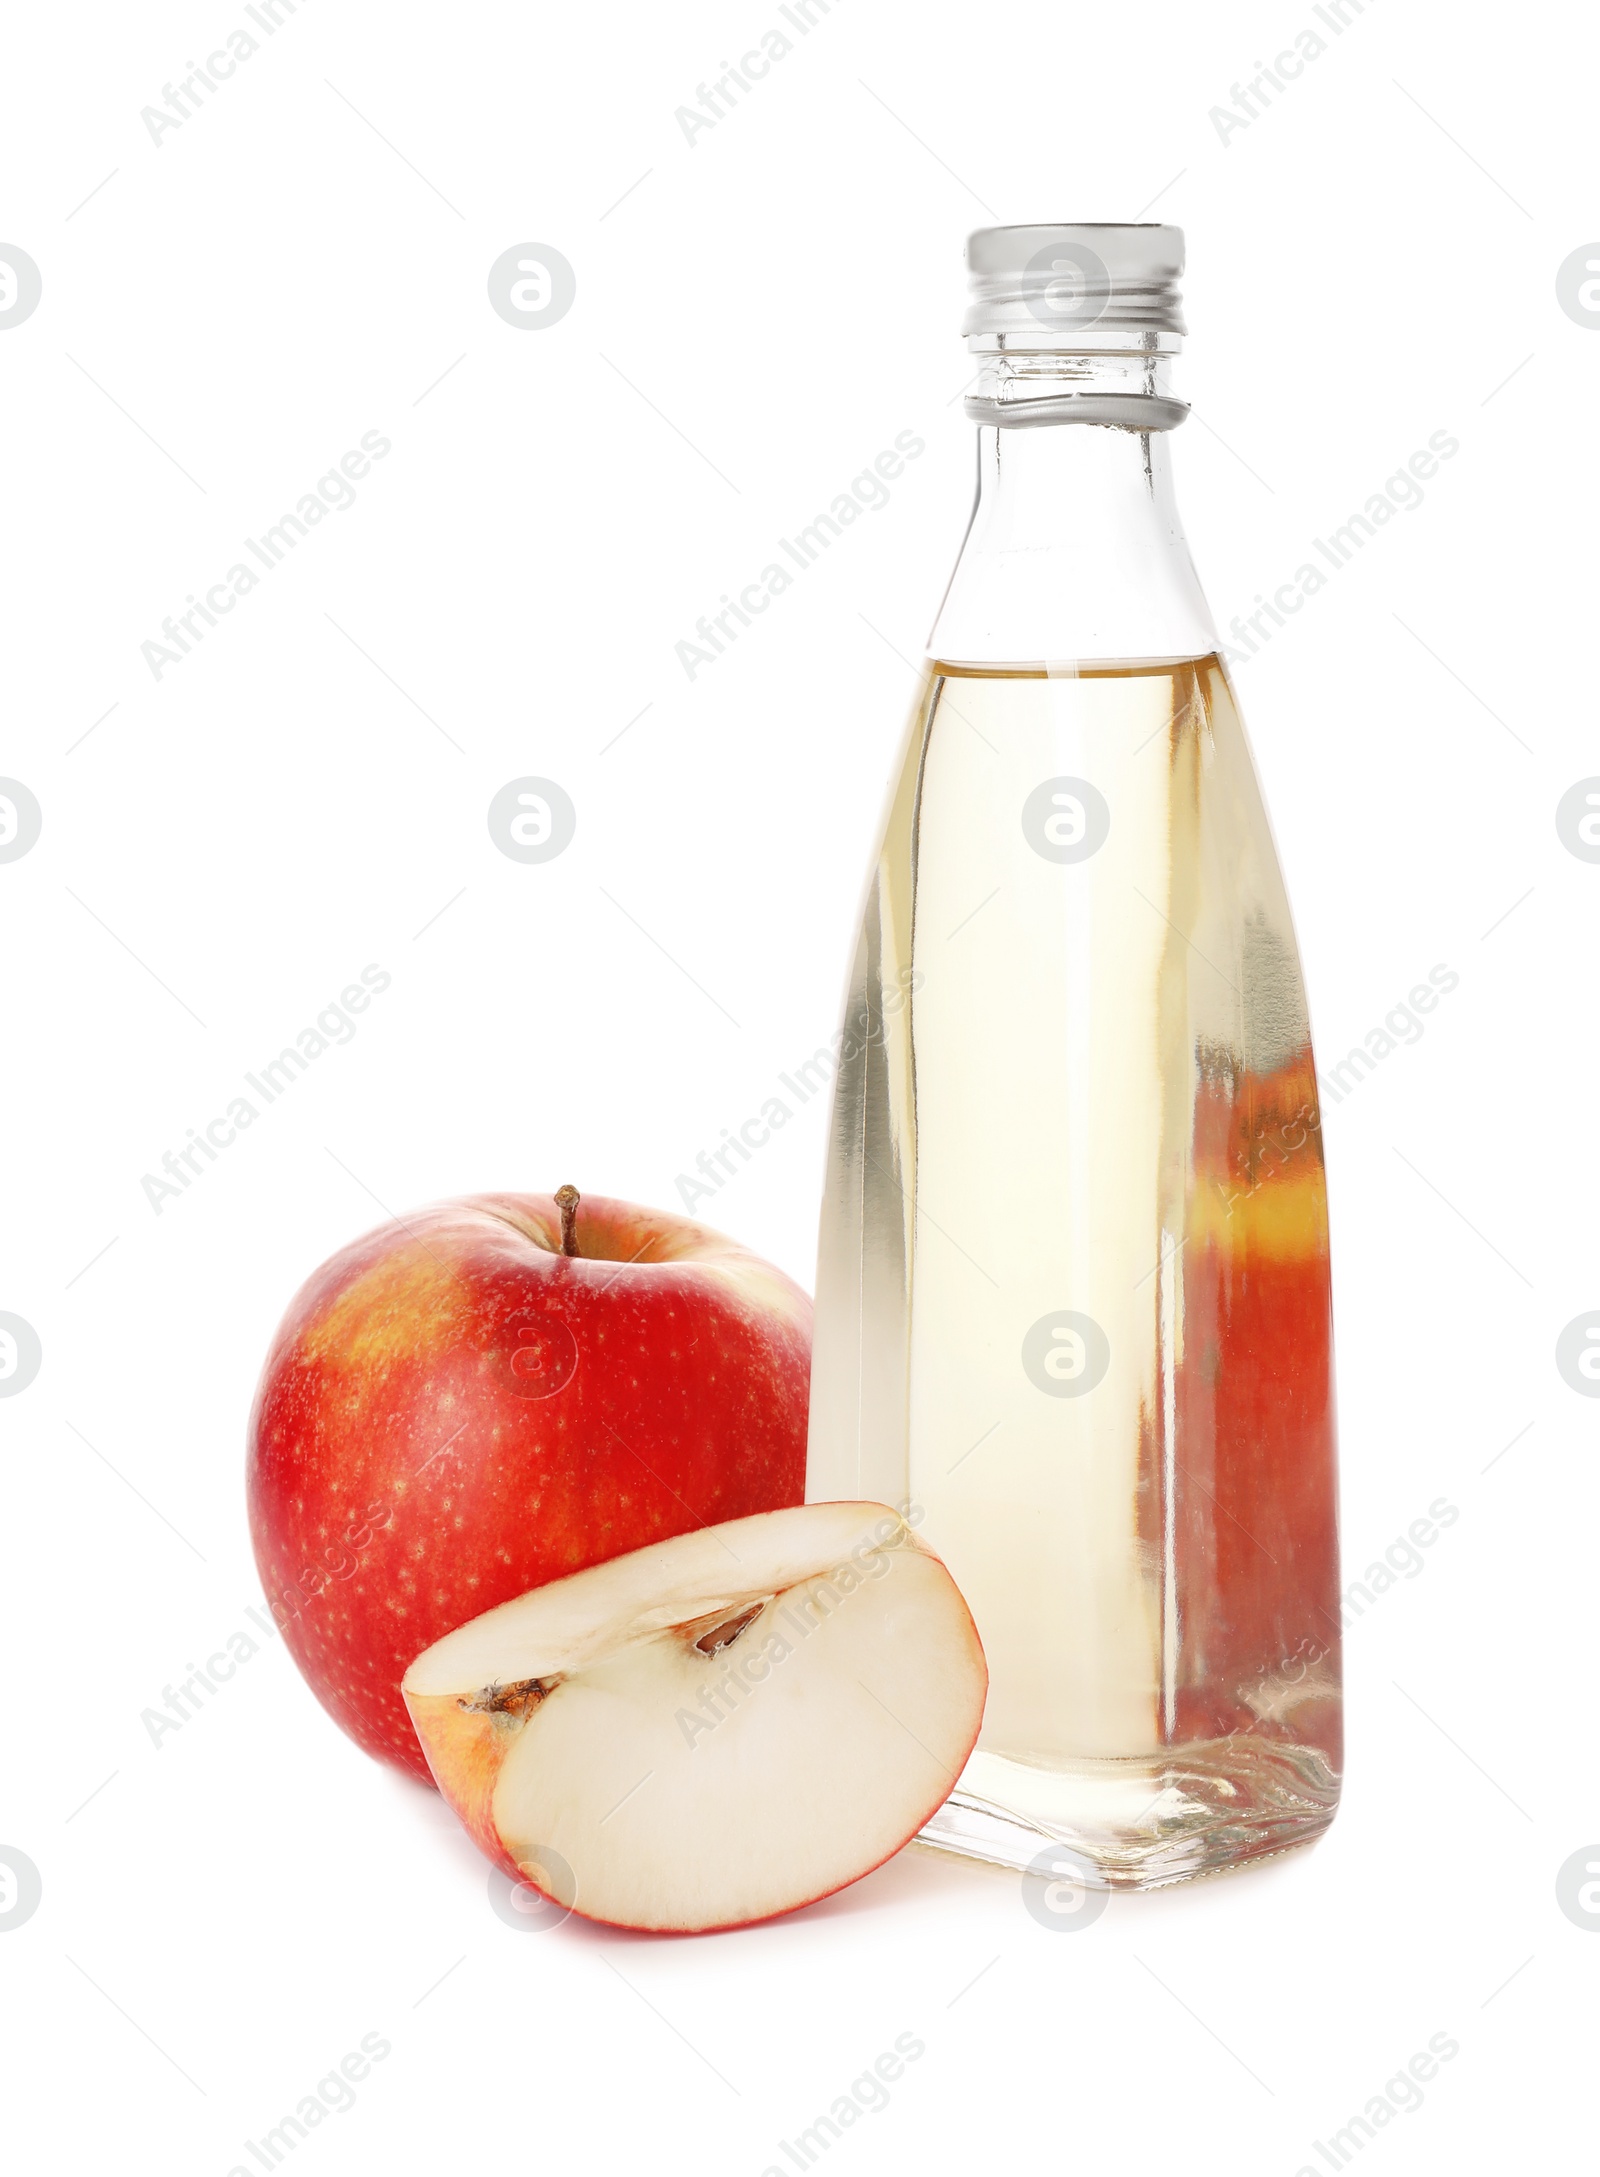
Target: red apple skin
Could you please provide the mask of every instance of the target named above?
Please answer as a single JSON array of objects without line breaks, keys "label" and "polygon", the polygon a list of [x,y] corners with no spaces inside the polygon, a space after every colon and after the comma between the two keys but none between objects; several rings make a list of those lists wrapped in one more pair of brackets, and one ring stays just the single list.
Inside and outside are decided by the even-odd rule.
[{"label": "red apple skin", "polygon": [[439,1203],[370,1233],[335,1255],[301,1288],[278,1331],[261,1378],[249,1426],[248,1497],[253,1544],[269,1607],[305,1679],[337,1723],[369,1753],[428,1783],[433,1779],[398,1689],[409,1663],[444,1633],[539,1584],[687,1530],[803,1502],[812,1303],[788,1277],[732,1241],[681,1216],[585,1195],[576,1217],[577,1257],[562,1254],[560,1214],[552,1196],[499,1194]]}]

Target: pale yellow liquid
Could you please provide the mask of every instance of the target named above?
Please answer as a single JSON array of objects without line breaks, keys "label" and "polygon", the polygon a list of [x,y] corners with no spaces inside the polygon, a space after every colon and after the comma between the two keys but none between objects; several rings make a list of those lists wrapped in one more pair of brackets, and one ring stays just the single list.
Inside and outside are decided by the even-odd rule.
[{"label": "pale yellow liquid", "polygon": [[[840,1058],[820,1253],[808,1495],[908,1500],[969,1601],[989,1661],[991,1688],[980,1745],[931,1839],[1021,1865],[1049,1837],[1077,1844],[1115,1882],[1159,1881],[1297,1841],[1332,1818],[1339,1756],[1337,1581],[1325,1195],[1305,1001],[1288,905],[1248,749],[1220,662],[1215,658],[1075,672],[930,667],[869,889]],[[1053,1396],[1023,1361],[1029,1328],[1063,1309],[1093,1319],[1109,1350],[1103,1376],[1081,1395]],[[1096,836],[1075,787],[1038,797],[1044,781],[1087,780],[1110,820],[1102,842],[1080,860],[1039,851]]]}]

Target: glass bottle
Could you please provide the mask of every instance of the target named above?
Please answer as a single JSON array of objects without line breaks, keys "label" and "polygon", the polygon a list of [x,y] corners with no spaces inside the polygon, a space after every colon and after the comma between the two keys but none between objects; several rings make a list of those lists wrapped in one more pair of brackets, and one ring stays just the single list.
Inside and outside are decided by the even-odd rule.
[{"label": "glass bottle", "polygon": [[1304,1842],[1333,1819],[1341,1764],[1340,1644],[1328,1225],[1315,1076],[1298,952],[1277,856],[1231,684],[1174,508],[1168,436],[1187,411],[1171,392],[1184,238],[1170,225],[1066,225],[982,229],[968,241],[979,487],[968,533],[936,624],[862,917],[841,1039],[819,1253],[807,1496],[904,1502],[967,1596],[989,1659],[991,1687],[980,1744],[922,1841],[1021,1868],[1064,1846],[1095,1885],[1150,1887]]}]

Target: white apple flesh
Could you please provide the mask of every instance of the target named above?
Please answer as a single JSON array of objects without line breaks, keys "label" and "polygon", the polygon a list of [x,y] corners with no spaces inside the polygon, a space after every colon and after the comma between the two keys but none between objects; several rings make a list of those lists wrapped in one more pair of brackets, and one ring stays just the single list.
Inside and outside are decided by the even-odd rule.
[{"label": "white apple flesh", "polygon": [[880,1504],[797,1506],[694,1531],[552,1582],[480,1616],[434,1644],[411,1665],[401,1689],[436,1782],[482,1848],[510,1873],[591,1919],[634,1928],[686,1932],[747,1924],[825,1897],[879,1865],[909,1840],[953,1789],[980,1727],[988,1676],[973,1621],[950,1575],[899,1516]]}]

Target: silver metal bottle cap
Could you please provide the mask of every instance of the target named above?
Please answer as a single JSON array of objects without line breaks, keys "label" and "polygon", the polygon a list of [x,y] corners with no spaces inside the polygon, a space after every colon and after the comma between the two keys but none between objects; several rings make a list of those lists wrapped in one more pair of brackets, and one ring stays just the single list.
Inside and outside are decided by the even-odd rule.
[{"label": "silver metal bottle cap", "polygon": [[1002,337],[1005,347],[1068,347],[1174,353],[1184,330],[1178,283],[1184,267],[1183,229],[1165,224],[1058,224],[985,227],[970,234],[967,245],[970,304],[962,329],[965,337]]},{"label": "silver metal bottle cap", "polygon": [[1189,412],[1167,389],[1164,360],[1178,352],[1185,329],[1178,283],[1185,263],[1183,230],[1164,224],[1063,223],[983,228],[970,234],[967,245],[970,303],[962,328],[971,350],[990,359],[980,390],[964,403],[970,419],[1012,428],[1073,422],[1099,423],[1142,432],[1174,428]]}]

